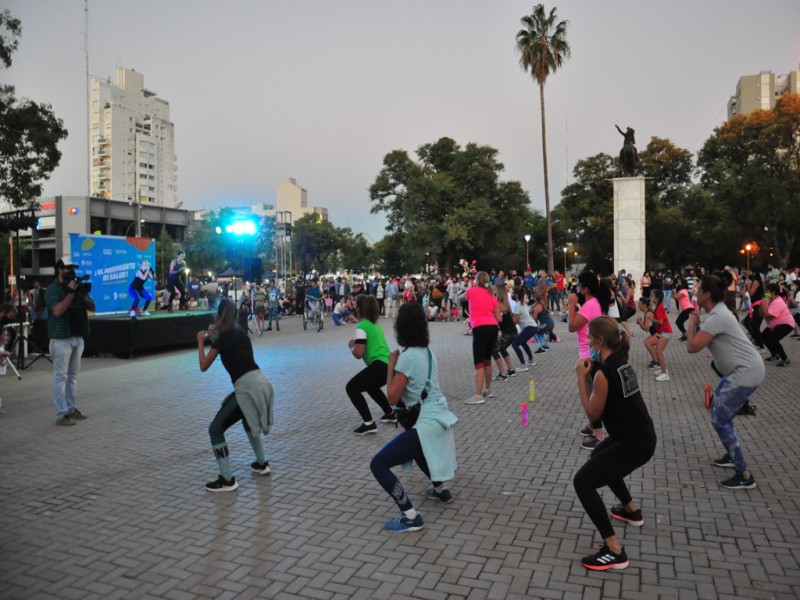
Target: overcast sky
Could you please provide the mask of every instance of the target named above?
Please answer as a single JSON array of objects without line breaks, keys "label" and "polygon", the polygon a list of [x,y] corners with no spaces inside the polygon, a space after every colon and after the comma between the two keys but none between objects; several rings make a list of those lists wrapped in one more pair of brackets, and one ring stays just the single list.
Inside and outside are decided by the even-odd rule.
[{"label": "overcast sky", "polygon": [[[207,208],[275,201],[277,183],[290,176],[308,190],[309,205],[326,206],[332,222],[379,239],[384,235],[384,218],[369,214],[368,189],[379,173],[384,155],[397,148],[409,151],[447,135],[462,145],[471,142],[493,146],[506,168],[502,179],[522,181],[534,208],[544,211],[544,198],[538,87],[521,70],[514,44],[521,17],[533,11],[531,0],[363,0],[315,1],[89,0],[89,69],[92,76],[114,77],[118,65],[143,73],[146,87],[170,103],[178,160],[178,195],[185,208]],[[695,152],[726,117],[726,104],[740,76],[767,70],[783,75],[800,64],[800,0],[629,0],[560,0],[556,5],[560,19],[567,19],[572,58],[545,84],[551,199],[555,205],[576,161],[599,152],[617,154],[622,141],[613,124],[635,128],[640,149],[655,135]],[[6,0],[3,5],[22,21],[23,33],[11,70],[0,72],[0,81],[16,85],[18,95],[51,104],[71,134],[61,145],[63,160],[45,187],[45,196],[86,194],[86,93],[83,0]]]}]

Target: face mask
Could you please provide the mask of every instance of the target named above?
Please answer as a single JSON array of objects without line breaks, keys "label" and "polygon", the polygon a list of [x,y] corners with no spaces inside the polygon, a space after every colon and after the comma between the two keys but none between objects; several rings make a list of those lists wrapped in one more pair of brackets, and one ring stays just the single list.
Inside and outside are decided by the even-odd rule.
[{"label": "face mask", "polygon": [[596,352],[594,348],[590,348],[589,350],[591,359],[595,362],[600,363],[602,362],[602,358],[600,354]]}]

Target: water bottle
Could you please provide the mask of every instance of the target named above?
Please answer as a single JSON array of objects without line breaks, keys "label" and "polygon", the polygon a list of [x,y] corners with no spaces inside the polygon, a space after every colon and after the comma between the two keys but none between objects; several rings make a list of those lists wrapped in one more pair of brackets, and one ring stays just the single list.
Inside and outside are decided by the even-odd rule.
[{"label": "water bottle", "polygon": [[706,383],[704,393],[704,404],[706,409],[711,409],[711,385],[708,383]]},{"label": "water bottle", "polygon": [[528,427],[528,402],[521,402],[521,427]]},{"label": "water bottle", "polygon": [[534,379],[530,379],[529,386],[529,401],[532,405],[535,401],[535,381]]}]

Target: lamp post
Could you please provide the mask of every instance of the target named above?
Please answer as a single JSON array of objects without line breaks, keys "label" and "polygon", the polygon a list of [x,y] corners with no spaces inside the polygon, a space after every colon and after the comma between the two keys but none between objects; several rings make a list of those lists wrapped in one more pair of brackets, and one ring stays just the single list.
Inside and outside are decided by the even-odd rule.
[{"label": "lamp post", "polygon": [[130,224],[126,230],[125,235],[125,237],[128,237],[128,235],[131,229],[134,225],[137,225],[136,230],[136,237],[141,237],[141,224],[145,222],[144,219],[139,219],[139,221],[134,221]]},{"label": "lamp post", "polygon": [[749,243],[745,245],[747,270],[749,273],[750,269],[750,254],[752,247],[753,246]]},{"label": "lamp post", "polygon": [[525,234],[524,238],[526,243],[526,266],[529,270],[530,269],[529,256],[529,242],[531,238],[531,234]]},{"label": "lamp post", "polygon": [[566,277],[567,265],[567,256],[568,248],[564,245],[563,250],[564,269],[563,272],[564,276]]}]

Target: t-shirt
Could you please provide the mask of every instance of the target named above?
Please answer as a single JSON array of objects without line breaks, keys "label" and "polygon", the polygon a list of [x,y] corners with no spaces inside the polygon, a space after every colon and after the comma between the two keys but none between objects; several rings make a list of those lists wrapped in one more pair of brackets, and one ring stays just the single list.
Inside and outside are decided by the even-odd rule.
[{"label": "t-shirt", "polygon": [[788,325],[794,329],[795,321],[784,300],[779,296],[774,296],[769,300],[768,309],[768,314],[772,317],[766,323],[771,330],[781,325]]},{"label": "t-shirt", "polygon": [[675,296],[678,301],[680,311],[682,311],[693,308],[687,289],[682,289],[677,292]]},{"label": "t-shirt", "polygon": [[654,311],[654,319],[663,321],[659,324],[656,324],[656,333],[672,333],[672,328],[668,318],[668,315],[664,306],[661,302],[656,307]]},{"label": "t-shirt", "polygon": [[243,375],[251,371],[260,369],[254,360],[252,345],[249,337],[241,328],[235,327],[224,332],[213,342],[211,347],[218,351],[224,367],[230,376],[233,384]]},{"label": "t-shirt", "polygon": [[635,372],[629,364],[621,362],[615,355],[611,355],[599,366],[608,382],[608,392],[605,406],[602,415],[603,424],[609,434],[613,439],[627,442],[654,449],[656,441],[656,436],[653,423],[643,399]]},{"label": "t-shirt", "polygon": [[673,279],[672,275],[666,274],[668,275],[665,275],[662,281],[662,286],[664,291],[671,291],[673,288]]},{"label": "t-shirt", "polygon": [[514,314],[519,317],[519,325],[521,329],[528,327],[535,327],[536,324],[530,313],[529,307],[523,302],[518,302],[514,308]]},{"label": "t-shirt", "polygon": [[554,276],[554,280],[556,285],[557,290],[560,292],[564,290],[565,284],[565,280],[564,276],[559,273]]},{"label": "t-shirt", "polygon": [[599,301],[595,298],[591,298],[582,305],[577,314],[581,315],[586,319],[586,323],[576,332],[579,348],[579,358],[589,358],[590,354],[588,344],[588,325],[593,319],[602,315],[602,309]]},{"label": "t-shirt", "polygon": [[365,344],[365,350],[363,356],[364,362],[368,365],[377,360],[382,362],[388,364],[388,357],[390,350],[382,328],[379,324],[373,323],[367,319],[361,319],[358,324],[355,336],[355,340],[357,344],[361,343]]},{"label": "t-shirt", "polygon": [[755,387],[763,382],[765,375],[764,362],[755,347],[745,335],[736,318],[722,301],[714,307],[702,321],[701,330],[709,333],[713,338],[708,347],[714,358],[715,366],[734,386]]},{"label": "t-shirt", "polygon": [[466,290],[466,297],[469,303],[469,312],[470,324],[472,328],[483,326],[497,326],[498,323],[494,315],[494,310],[498,303],[497,298],[485,288],[476,286]]}]

